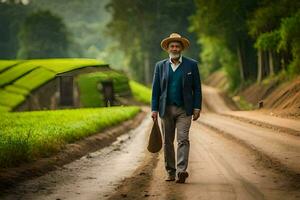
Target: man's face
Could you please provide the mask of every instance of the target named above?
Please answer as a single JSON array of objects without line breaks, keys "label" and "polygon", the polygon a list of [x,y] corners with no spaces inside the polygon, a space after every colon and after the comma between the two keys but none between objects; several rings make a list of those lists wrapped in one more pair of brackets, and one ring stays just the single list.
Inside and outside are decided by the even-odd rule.
[{"label": "man's face", "polygon": [[182,50],[182,44],[179,42],[170,42],[168,46],[168,52],[172,59],[173,58],[179,58],[181,54]]}]

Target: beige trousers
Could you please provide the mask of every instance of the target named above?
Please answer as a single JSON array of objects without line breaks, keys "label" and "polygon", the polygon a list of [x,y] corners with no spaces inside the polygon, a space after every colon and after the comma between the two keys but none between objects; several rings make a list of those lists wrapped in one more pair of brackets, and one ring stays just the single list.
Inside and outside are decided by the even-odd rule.
[{"label": "beige trousers", "polygon": [[[165,169],[169,175],[175,175],[179,172],[183,172],[186,171],[188,164],[189,151],[190,147],[189,136],[189,131],[191,124],[192,115],[187,117],[185,110],[181,107],[171,106],[166,106],[165,116],[161,118],[161,122],[163,137],[164,144],[163,144],[165,164]],[[175,128],[177,131],[177,162],[175,167],[175,153],[174,148]]]}]

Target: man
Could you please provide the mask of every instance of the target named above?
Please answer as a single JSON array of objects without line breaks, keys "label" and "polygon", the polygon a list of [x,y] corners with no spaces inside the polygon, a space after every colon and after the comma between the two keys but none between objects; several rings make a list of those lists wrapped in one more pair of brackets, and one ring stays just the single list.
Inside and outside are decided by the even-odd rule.
[{"label": "man", "polygon": [[[189,138],[189,131],[191,124],[191,120],[197,120],[200,116],[202,101],[201,82],[197,62],[189,58],[182,56],[182,51],[189,47],[189,40],[176,33],[172,33],[169,37],[162,40],[161,47],[169,53],[169,58],[161,61],[157,62],[155,67],[152,86],[152,99],[151,104],[153,121],[157,120],[159,114],[161,120],[162,134],[163,132],[165,167],[167,174],[166,181],[176,181],[178,183],[185,183],[186,179],[189,175],[187,171],[189,152],[190,147]],[[175,129],[177,129],[177,163],[175,167],[175,154],[174,147]]]}]

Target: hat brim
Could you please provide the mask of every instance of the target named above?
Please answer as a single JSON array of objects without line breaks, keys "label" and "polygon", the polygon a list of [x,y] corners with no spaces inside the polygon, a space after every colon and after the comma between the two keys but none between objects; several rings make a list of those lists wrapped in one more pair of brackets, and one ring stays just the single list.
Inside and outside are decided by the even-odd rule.
[{"label": "hat brim", "polygon": [[190,43],[188,39],[182,37],[180,38],[172,38],[168,37],[170,38],[166,38],[161,41],[161,46],[163,50],[167,51],[168,49],[168,44],[171,42],[181,42],[183,45],[183,50],[184,50],[190,46]]}]

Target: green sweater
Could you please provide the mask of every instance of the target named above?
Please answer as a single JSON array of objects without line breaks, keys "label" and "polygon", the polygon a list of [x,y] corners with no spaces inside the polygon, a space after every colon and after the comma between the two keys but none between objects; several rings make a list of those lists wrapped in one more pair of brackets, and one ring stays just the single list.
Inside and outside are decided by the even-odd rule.
[{"label": "green sweater", "polygon": [[183,98],[182,85],[183,71],[182,66],[179,66],[175,71],[175,73],[172,69],[171,65],[169,65],[169,77],[167,93],[167,105],[172,105],[183,106]]}]

